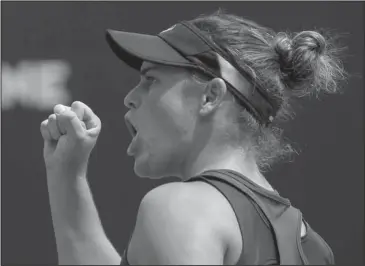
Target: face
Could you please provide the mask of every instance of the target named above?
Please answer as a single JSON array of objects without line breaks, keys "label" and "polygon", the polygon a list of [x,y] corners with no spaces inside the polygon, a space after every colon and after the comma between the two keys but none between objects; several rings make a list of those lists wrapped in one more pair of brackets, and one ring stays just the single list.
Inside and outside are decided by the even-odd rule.
[{"label": "face", "polygon": [[201,90],[197,87],[202,86],[193,81],[189,72],[185,69],[160,65],[144,62],[141,68],[141,76],[139,84],[129,92],[125,99],[125,105],[130,109],[126,116],[137,131],[133,133],[134,137],[128,149],[128,154],[135,157],[134,172],[141,177],[158,178],[166,176],[179,176],[194,140],[194,130],[196,126]]}]

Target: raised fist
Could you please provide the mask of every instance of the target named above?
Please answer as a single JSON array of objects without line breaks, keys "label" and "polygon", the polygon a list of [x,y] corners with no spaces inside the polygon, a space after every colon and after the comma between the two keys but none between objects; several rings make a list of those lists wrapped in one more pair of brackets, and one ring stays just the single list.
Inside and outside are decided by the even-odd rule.
[{"label": "raised fist", "polygon": [[101,129],[101,121],[88,106],[81,102],[77,101],[72,103],[71,107],[65,106],[59,104],[54,107],[54,114],[52,114],[45,120],[41,124],[40,128],[42,136],[44,140],[44,147],[43,154],[47,171],[59,171],[63,172],[76,171],[76,174],[81,171],[86,171],[87,163],[91,152],[96,143],[99,134]]}]

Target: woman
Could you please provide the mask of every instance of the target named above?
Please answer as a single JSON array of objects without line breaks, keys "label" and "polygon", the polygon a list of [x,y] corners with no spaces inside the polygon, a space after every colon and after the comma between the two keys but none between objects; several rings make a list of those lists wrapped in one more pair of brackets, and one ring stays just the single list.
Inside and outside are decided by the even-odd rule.
[{"label": "woman", "polygon": [[297,97],[321,92],[338,93],[338,81],[344,78],[344,72],[331,44],[318,32],[306,31],[296,34],[278,33],[236,16],[218,12],[176,24],[156,36],[108,30],[107,42],[118,57],[141,73],[140,83],[125,97],[125,105],[130,109],[124,118],[133,138],[127,152],[135,158],[134,170],[138,176],[156,179],[171,176],[179,177],[182,182],[172,182],[153,189],[142,199],[132,237],[122,257],[118,254],[103,231],[86,179],[87,161],[101,129],[100,119],[84,103],[74,102],[71,107],[55,106],[53,114],[40,125],[45,144],[44,153],[52,214],[60,263],[67,264],[229,264],[335,264],[331,248],[305,221],[298,210],[291,206],[289,200],[281,197],[265,178],[263,174],[272,164],[294,152],[290,145],[284,141],[277,122],[290,118],[292,113],[290,103]]}]

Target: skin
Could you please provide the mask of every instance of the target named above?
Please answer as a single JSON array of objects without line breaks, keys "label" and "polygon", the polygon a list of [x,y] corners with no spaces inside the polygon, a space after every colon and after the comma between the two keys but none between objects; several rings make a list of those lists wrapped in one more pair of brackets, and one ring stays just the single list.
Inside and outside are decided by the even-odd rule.
[{"label": "skin", "polygon": [[206,83],[197,82],[192,78],[191,73],[186,69],[144,62],[141,68],[141,81],[135,88],[131,90],[125,98],[125,106],[131,110],[126,114],[138,130],[136,149],[133,155],[135,159],[134,170],[138,176],[156,179],[172,176],[185,180],[208,169],[217,168],[228,168],[239,172],[259,183],[265,187],[270,188],[269,184],[265,181],[253,159],[241,148],[237,140],[238,128],[231,119],[233,110],[232,105],[232,97],[228,92],[223,79],[215,78]]},{"label": "skin", "polygon": [[[156,179],[172,176],[185,180],[208,169],[232,169],[244,175],[268,190],[272,190],[271,186],[260,173],[255,162],[239,143],[239,128],[231,119],[234,112],[232,97],[227,91],[226,85],[222,79],[216,78],[206,82],[197,82],[186,69],[144,62],[141,68],[141,78],[140,83],[125,96],[125,105],[130,109],[126,115],[137,129],[138,133],[129,154],[135,157],[134,172],[141,177]],[[138,212],[136,224],[127,253],[129,263],[137,265],[142,264],[235,264],[242,251],[242,238],[235,214],[225,197],[214,188],[203,182],[184,183],[180,182],[173,182],[158,187],[149,192],[142,201]]]}]

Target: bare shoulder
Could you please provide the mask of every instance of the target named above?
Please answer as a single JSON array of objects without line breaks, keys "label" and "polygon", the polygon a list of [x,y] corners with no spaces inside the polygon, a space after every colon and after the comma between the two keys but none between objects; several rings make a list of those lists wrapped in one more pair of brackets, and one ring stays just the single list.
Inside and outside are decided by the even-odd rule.
[{"label": "bare shoulder", "polygon": [[170,225],[182,228],[186,226],[194,227],[196,231],[201,231],[204,229],[198,227],[202,226],[206,231],[209,227],[212,229],[217,230],[218,226],[222,224],[219,220],[221,216],[223,208],[223,203],[220,198],[215,195],[216,192],[208,185],[201,182],[184,183],[182,182],[172,182],[156,187],[145,195],[141,202],[138,215],[142,218],[149,218],[162,219],[169,222]]},{"label": "bare shoulder", "polygon": [[212,226],[222,226],[224,223],[224,214],[228,215],[232,213],[232,210],[226,198],[216,189],[212,186],[204,182],[198,181],[194,182],[173,182],[165,184],[155,188],[145,195],[141,203],[140,208],[141,212],[147,208],[149,210],[154,209],[169,216],[183,219],[186,223],[189,219],[196,221],[200,219],[205,220]]},{"label": "bare shoulder", "polygon": [[219,203],[219,198],[216,194],[217,192],[209,185],[202,182],[193,182],[189,183],[179,182],[172,182],[157,187],[152,190],[146,194],[141,203],[141,207],[152,204],[154,205],[158,205],[157,208],[163,208],[167,205],[170,207],[174,206],[177,207],[183,207],[182,211],[189,212],[193,212],[197,210],[202,211],[199,209],[203,206],[206,211],[210,211],[214,212],[218,208],[209,207],[215,204]]},{"label": "bare shoulder", "polygon": [[229,213],[225,200],[216,195],[217,191],[209,185],[202,182],[182,183],[184,182],[173,182],[159,186],[147,193],[141,202],[137,217],[136,225],[129,248],[128,255],[131,264],[219,264],[223,263],[226,247],[225,237],[226,227],[230,227],[229,223],[229,219],[221,219],[225,216],[225,212]]}]

